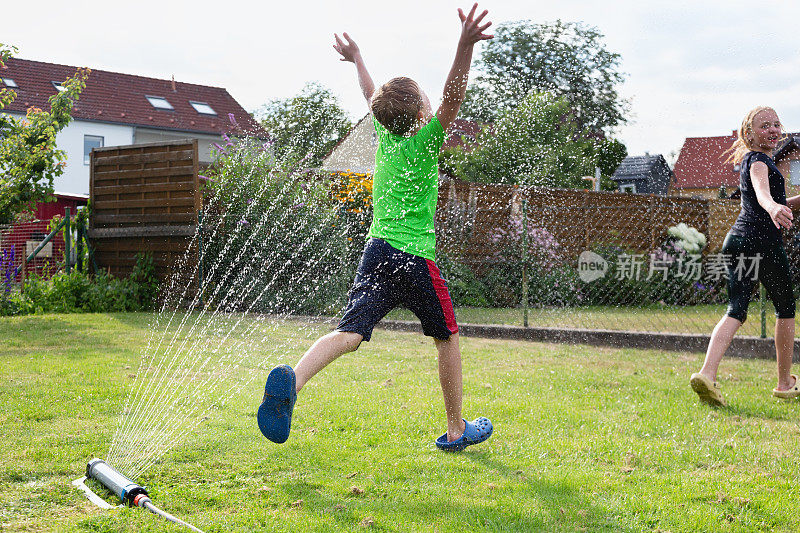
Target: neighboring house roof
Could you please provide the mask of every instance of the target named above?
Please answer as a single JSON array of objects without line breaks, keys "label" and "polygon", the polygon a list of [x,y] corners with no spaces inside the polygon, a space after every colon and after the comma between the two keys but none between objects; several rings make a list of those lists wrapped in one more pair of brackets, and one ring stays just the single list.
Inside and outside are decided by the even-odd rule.
[{"label": "neighboring house roof", "polygon": [[675,187],[679,189],[686,188],[717,188],[721,186],[734,187],[738,186],[739,176],[732,163],[726,161],[728,156],[726,152],[730,149],[737,137],[735,130],[731,135],[708,137],[694,137],[686,138],[674,167],[675,179]]},{"label": "neighboring house roof", "polygon": [[377,147],[376,136],[371,118],[372,114],[367,114],[359,120],[347,134],[343,136],[323,160],[322,169],[334,172],[345,172],[370,173],[374,172],[375,154]]},{"label": "neighboring house roof", "polygon": [[[323,160],[322,169],[336,171],[343,171],[350,170],[370,173],[374,171],[374,156],[377,148],[371,114],[367,114],[358,121],[346,136],[339,141]],[[465,146],[474,141],[481,128],[479,123],[463,119],[456,119],[448,130],[443,148],[451,148],[457,146]]]},{"label": "neighboring house roof", "polygon": [[448,129],[446,138],[442,148],[444,149],[467,145],[474,143],[482,128],[481,124],[477,122],[469,120],[456,118]]},{"label": "neighboring house roof", "polygon": [[613,174],[612,179],[618,181],[626,179],[640,179],[644,180],[649,179],[657,174],[659,167],[669,169],[668,165],[661,154],[656,154],[652,155],[647,153],[645,155],[639,156],[629,156],[624,159]]},{"label": "neighboring house roof", "polygon": [[[243,131],[265,139],[269,135],[260,125],[224,88],[214,87],[98,70],[92,70],[84,89],[71,112],[74,119],[217,135],[224,133],[237,133],[237,129],[230,120],[229,114]],[[26,113],[29,106],[49,110],[48,98],[57,92],[53,82],[60,83],[75,74],[77,67],[15,58],[6,61],[6,68],[0,70],[0,78],[9,78],[14,80],[16,87],[10,87],[18,93],[15,101],[5,108],[6,112]],[[145,96],[166,98],[173,110],[156,109]],[[207,104],[217,115],[200,113],[189,102]]]},{"label": "neighboring house roof", "polygon": [[800,134],[794,133],[790,133],[777,148],[773,157],[776,162],[782,160],[791,153],[797,150],[800,150]]},{"label": "neighboring house roof", "polygon": [[[728,162],[729,150],[738,136],[735,129],[731,135],[725,136],[686,138],[675,165],[676,188],[718,188],[722,186],[735,188],[739,186],[739,174],[738,165]],[[789,133],[786,138],[776,150],[773,157],[776,163],[793,151],[800,148],[800,133]]]}]

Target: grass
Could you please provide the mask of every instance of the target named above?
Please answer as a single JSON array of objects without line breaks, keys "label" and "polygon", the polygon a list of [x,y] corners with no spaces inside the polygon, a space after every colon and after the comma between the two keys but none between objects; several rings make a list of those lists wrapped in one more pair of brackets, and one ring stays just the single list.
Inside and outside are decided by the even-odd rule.
[{"label": "grass", "polygon": [[[731,407],[715,411],[699,404],[688,386],[688,375],[699,367],[701,355],[462,338],[465,376],[465,416],[489,415],[497,428],[491,440],[457,455],[437,451],[431,441],[445,430],[434,353],[430,340],[416,334],[376,331],[372,342],[339,360],[314,379],[299,396],[291,438],[285,445],[273,445],[260,436],[253,417],[263,383],[254,382],[137,481],[147,486],[156,504],[208,532],[297,531],[610,531],[799,531],[797,458],[800,454],[799,404],[772,399],[775,365],[763,361],[725,360],[721,381]],[[149,316],[143,314],[51,315],[0,319],[0,531],[152,532],[185,531],[139,509],[98,510],[69,484],[83,473],[87,460],[107,451],[144,341]],[[297,336],[294,348],[281,359],[292,364],[323,329],[310,329]],[[298,326],[287,322],[274,335],[292,338]]]},{"label": "grass", "polygon": [[[543,308],[530,308],[528,312],[528,325],[532,327],[546,327],[640,331],[651,331],[677,333],[702,333],[709,334],[726,311],[726,305],[669,306],[655,305],[650,307],[608,306]],[[523,326],[523,308],[482,308],[460,307],[455,309],[457,318],[460,323],[483,324],[501,324],[517,326]],[[739,331],[740,335],[760,336],[761,331],[760,304],[755,300],[749,307],[747,320]],[[766,335],[772,338],[775,325],[774,308],[770,301],[766,307]],[[398,309],[391,312],[387,318],[399,320],[413,320],[414,316],[409,310]]]}]

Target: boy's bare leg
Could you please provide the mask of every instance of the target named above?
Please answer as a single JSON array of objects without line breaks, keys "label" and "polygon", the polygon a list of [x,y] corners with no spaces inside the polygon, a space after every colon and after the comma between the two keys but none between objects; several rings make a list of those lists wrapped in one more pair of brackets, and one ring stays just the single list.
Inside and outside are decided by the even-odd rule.
[{"label": "boy's bare leg", "polygon": [[795,318],[779,319],[776,320],[775,333],[775,340],[777,361],[778,381],[777,390],[788,390],[794,386],[791,376],[791,368],[793,352],[795,331]]},{"label": "boy's bare leg", "polygon": [[462,377],[461,358],[458,332],[446,340],[434,339],[438,353],[438,360],[439,378],[443,393],[448,427],[448,441],[454,441],[461,437],[465,429],[465,424],[462,417]]},{"label": "boy's bare leg", "polygon": [[718,323],[715,327],[712,334],[707,351],[706,357],[700,373],[704,375],[713,381],[716,380],[719,365],[724,355],[731,343],[736,332],[743,323],[736,319],[726,315]]},{"label": "boy's bare leg", "polygon": [[303,356],[294,368],[296,379],[296,391],[300,391],[303,386],[318,372],[342,355],[356,350],[363,339],[361,334],[350,332],[333,331],[317,340]]}]

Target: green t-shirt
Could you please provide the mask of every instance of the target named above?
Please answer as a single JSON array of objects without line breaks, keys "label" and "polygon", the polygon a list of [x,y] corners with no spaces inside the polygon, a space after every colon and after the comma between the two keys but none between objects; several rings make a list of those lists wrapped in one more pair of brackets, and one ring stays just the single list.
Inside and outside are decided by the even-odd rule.
[{"label": "green t-shirt", "polygon": [[431,260],[435,258],[435,241],[434,218],[438,196],[438,155],[445,138],[445,133],[439,120],[435,117],[411,138],[392,134],[373,117],[373,122],[378,138],[378,144],[373,182],[373,219],[368,236],[383,239],[395,248]]}]

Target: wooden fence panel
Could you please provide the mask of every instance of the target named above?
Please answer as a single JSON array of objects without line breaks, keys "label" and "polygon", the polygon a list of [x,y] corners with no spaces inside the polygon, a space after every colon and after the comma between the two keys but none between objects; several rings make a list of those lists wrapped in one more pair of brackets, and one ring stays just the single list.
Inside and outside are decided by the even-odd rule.
[{"label": "wooden fence panel", "polygon": [[[153,254],[158,278],[164,280],[171,274],[177,261],[184,257],[196,231],[197,215],[202,203],[198,179],[198,153],[196,140],[187,140],[94,149],[91,157],[90,194],[92,209],[88,234],[95,250],[95,259],[99,267],[123,277],[130,273],[137,253],[148,252]],[[182,265],[188,279],[194,278],[197,248],[193,245],[187,260],[193,265]]]}]

